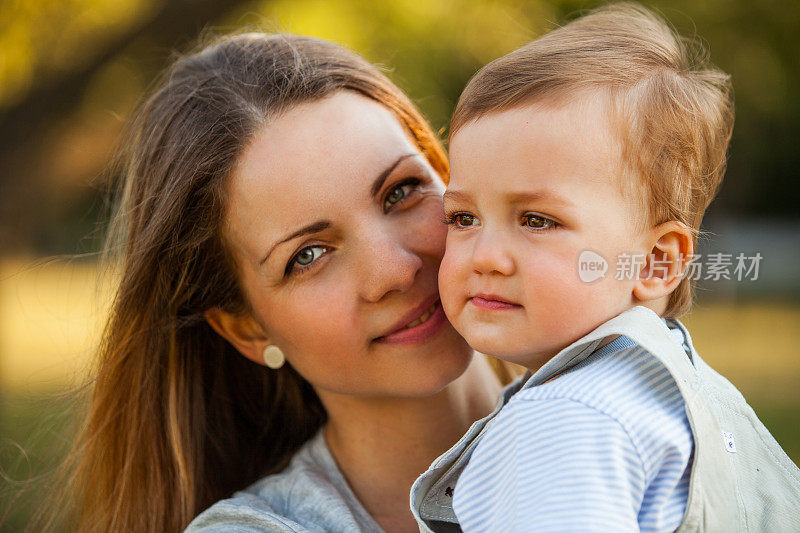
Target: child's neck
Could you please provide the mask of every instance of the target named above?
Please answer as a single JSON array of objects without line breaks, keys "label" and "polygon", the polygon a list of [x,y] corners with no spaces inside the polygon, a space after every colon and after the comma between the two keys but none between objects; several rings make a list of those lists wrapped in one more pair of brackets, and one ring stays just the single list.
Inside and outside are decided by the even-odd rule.
[{"label": "child's neck", "polygon": [[[668,303],[668,296],[651,301],[636,300],[628,307],[619,313],[608,318],[609,321],[623,312],[627,311],[632,308],[638,306],[646,307],[662,317],[666,310]],[[543,359],[538,359],[545,362],[538,365],[525,367],[533,374],[546,363],[552,359],[565,348],[580,339],[579,338],[574,339]],[[617,339],[621,335],[611,335],[602,340],[596,349],[601,348]],[[550,381],[558,377],[559,374],[546,381]]]}]

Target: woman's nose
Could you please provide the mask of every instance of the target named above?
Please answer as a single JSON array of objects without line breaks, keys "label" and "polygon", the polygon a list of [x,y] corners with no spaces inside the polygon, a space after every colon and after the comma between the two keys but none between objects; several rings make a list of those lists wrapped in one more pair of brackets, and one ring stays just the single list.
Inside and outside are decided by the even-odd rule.
[{"label": "woman's nose", "polygon": [[418,273],[423,267],[423,259],[409,247],[399,236],[392,233],[392,232],[373,231],[369,238],[364,240],[362,244],[366,253],[359,254],[364,260],[359,263],[362,270],[361,289],[362,295],[367,301],[374,302],[381,300],[385,295],[394,292],[405,292],[412,287]]},{"label": "woman's nose", "polygon": [[511,247],[507,237],[500,232],[486,231],[484,228],[476,239],[472,254],[472,265],[474,272],[481,274],[497,274],[507,276],[513,275],[515,271],[515,263]]}]

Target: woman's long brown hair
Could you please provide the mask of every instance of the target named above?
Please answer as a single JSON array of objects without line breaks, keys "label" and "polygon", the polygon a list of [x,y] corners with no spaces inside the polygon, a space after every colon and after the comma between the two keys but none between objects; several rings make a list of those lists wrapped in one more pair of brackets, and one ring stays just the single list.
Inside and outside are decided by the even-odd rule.
[{"label": "woman's long brown hair", "polygon": [[234,313],[250,312],[221,231],[226,208],[226,177],[254,133],[287,108],[344,90],[356,91],[381,103],[394,112],[438,172],[447,178],[447,162],[439,141],[409,99],[371,64],[341,47],[318,39],[281,35],[245,34],[226,37],[198,52],[175,61],[135,114],[123,154],[124,165],[118,193],[119,207],[107,247],[119,268],[120,279],[102,341],[86,419],[71,457],[67,527],[76,531],[172,532],[182,530],[201,510],[266,474],[282,469],[296,450],[319,429],[327,417],[312,388],[288,365],[275,372],[249,361],[213,331],[202,317],[213,306]]}]

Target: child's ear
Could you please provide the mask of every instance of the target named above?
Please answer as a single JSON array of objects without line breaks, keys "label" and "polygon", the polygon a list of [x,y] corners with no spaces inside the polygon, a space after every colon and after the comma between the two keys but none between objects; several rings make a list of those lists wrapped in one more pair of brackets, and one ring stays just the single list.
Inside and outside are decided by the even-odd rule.
[{"label": "child's ear", "polygon": [[694,251],[692,233],[686,225],[677,221],[669,221],[654,227],[648,234],[647,246],[649,250],[645,263],[635,284],[632,294],[641,301],[648,301],[658,299],[669,295],[679,285]]},{"label": "child's ear", "polygon": [[233,345],[242,355],[259,364],[263,364],[262,354],[265,347],[272,344],[261,326],[248,314],[241,315],[230,313],[215,307],[205,311],[204,316],[208,324],[221,336]]}]

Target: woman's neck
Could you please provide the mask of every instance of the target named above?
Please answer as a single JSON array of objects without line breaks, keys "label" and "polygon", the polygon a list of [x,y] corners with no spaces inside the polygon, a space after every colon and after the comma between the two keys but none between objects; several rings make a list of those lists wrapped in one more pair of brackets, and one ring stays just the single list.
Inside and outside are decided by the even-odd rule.
[{"label": "woman's neck", "polygon": [[321,394],[328,416],[326,439],[332,454],[354,492],[371,516],[388,532],[418,531],[408,506],[410,488],[416,477],[426,470],[432,461],[456,442],[475,420],[487,415],[492,411],[501,388],[500,382],[483,356],[476,355],[463,375],[436,394],[430,397],[381,399]]}]

